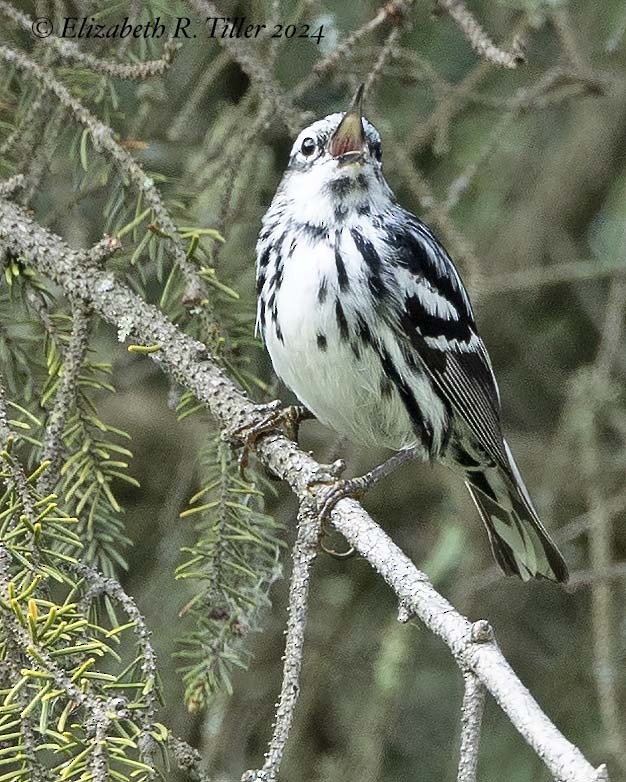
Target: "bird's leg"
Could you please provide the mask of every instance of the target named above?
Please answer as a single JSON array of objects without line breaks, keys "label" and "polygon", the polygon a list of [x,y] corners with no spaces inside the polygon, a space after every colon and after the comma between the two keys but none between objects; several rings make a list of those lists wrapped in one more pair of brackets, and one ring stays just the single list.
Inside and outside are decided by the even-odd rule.
[{"label": "bird's leg", "polygon": [[377,482],[391,474],[401,465],[417,457],[419,452],[417,446],[400,451],[367,473],[358,477],[336,481],[321,493],[318,504],[321,521],[326,521],[330,518],[330,514],[339,500],[349,496],[360,496],[373,487]]},{"label": "bird's leg", "polygon": [[289,439],[297,443],[298,441],[300,423],[304,420],[309,420],[314,418],[314,414],[302,405],[290,405],[282,411],[283,415],[283,423],[286,435]]},{"label": "bird's leg", "polygon": [[[351,546],[345,551],[339,552],[332,548],[325,546],[323,540],[326,535],[331,512],[335,505],[344,497],[358,497],[370,489],[380,480],[388,476],[401,465],[417,456],[418,448],[408,448],[397,453],[364,475],[350,479],[336,480],[324,491],[320,495],[318,505],[321,524],[320,545],[323,551],[336,559],[343,560],[350,558],[355,554],[355,549]],[[315,480],[311,483],[328,483],[328,477],[326,474]],[[335,477],[340,473],[336,468],[333,473]],[[340,462],[335,464],[341,464],[344,469],[346,465]]]},{"label": "bird's leg", "polygon": [[240,427],[231,433],[237,438],[253,445],[260,435],[284,426],[287,437],[297,442],[300,421],[313,418],[313,414],[308,409],[301,405],[292,405],[282,408],[280,401],[276,400],[267,404],[257,406],[256,410],[262,414],[262,418],[253,424]]},{"label": "bird's leg", "polygon": [[239,459],[239,467],[240,473],[245,479],[245,469],[248,463],[249,453],[254,446],[259,437],[269,432],[284,427],[287,438],[297,442],[300,421],[313,417],[312,413],[303,406],[299,405],[292,405],[282,408],[279,399],[266,404],[257,405],[255,409],[261,416],[257,421],[228,430],[224,435],[225,439],[243,444]]}]

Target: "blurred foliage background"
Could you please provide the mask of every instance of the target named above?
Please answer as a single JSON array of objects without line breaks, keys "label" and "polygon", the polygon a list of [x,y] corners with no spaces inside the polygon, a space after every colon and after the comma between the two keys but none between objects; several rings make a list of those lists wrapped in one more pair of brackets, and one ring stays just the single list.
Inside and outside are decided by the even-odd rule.
[{"label": "blurred foliage background", "polygon": [[[452,19],[425,0],[382,8],[377,2],[272,2],[222,3],[219,14],[323,27],[323,39],[210,40],[199,27],[197,39],[183,40],[169,67],[145,80],[126,80],[70,58],[34,37],[1,6],[0,40],[38,62],[114,132],[118,143],[156,183],[183,239],[194,271],[189,279],[175,270],[164,247],[163,226],[133,189],[132,181],[54,94],[29,73],[5,60],[0,68],[0,177],[27,174],[21,199],[41,222],[76,247],[89,247],[105,234],[120,235],[124,249],[108,262],[110,268],[220,354],[225,365],[258,401],[291,396],[275,382],[262,348],[254,342],[254,239],[285,166],[292,137],[309,120],[343,108],[358,81],[368,81],[367,114],[382,134],[385,174],[402,204],[431,223],[457,262],[474,300],[479,326],[492,356],[503,399],[505,430],[540,512],[563,549],[572,571],[571,588],[506,579],[494,568],[484,532],[463,486],[441,467],[410,464],[364,500],[371,513],[452,603],[472,619],[489,619],[507,658],[559,728],[597,764],[608,757],[612,781],[626,780],[626,555],[624,470],[626,466],[625,355],[623,345],[626,274],[626,11],[619,0],[598,3],[537,0],[471,0],[471,10],[504,49],[520,34],[526,42],[527,63],[513,70],[481,61]],[[195,492],[236,471],[202,414],[180,415],[194,406],[144,357],[128,352],[110,328],[94,322],[90,335],[91,361],[112,363],[113,394],[98,386],[84,390],[98,407],[98,419],[131,435],[128,473],[139,485],[111,476],[110,485],[123,512],[103,511],[103,540],[87,526],[92,561],[116,575],[144,613],[158,657],[164,699],[157,718],[200,750],[215,781],[238,779],[244,769],[257,766],[267,743],[280,681],[286,594],[287,550],[276,543],[293,541],[296,504],[283,487],[259,475],[266,500],[240,521],[267,538],[269,555],[250,554],[260,581],[248,586],[260,612],[249,612],[231,665],[187,695],[175,652],[190,648],[202,614],[213,617],[200,646],[205,652],[221,631],[232,603],[211,603],[211,511],[181,517]],[[315,782],[432,781],[455,778],[461,676],[445,648],[418,625],[398,626],[393,595],[362,560],[338,562],[323,554],[316,561],[301,696],[282,778]],[[51,355],[34,358],[42,346],[36,313],[0,284],[0,365],[12,400],[43,417]],[[489,701],[479,771],[483,782],[548,780],[543,766]],[[170,31],[176,17],[198,18],[202,3],[76,3],[13,3],[12,7],[33,17],[91,16],[108,25],[129,16],[143,23],[158,16]],[[312,421],[301,429],[301,443],[324,462],[342,454],[356,475],[383,459],[386,453],[357,450]],[[74,40],[81,50],[115,64],[161,58],[164,41]],[[201,546],[203,577],[177,580],[176,572]],[[52,288],[46,301],[59,318],[69,307]]]}]

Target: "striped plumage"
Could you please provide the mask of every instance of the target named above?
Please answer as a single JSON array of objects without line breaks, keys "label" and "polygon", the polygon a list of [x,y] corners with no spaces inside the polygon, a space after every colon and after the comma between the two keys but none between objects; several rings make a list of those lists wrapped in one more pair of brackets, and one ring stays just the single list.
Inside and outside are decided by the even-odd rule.
[{"label": "striped plumage", "polygon": [[505,573],[564,581],[568,578],[565,563],[540,522],[501,431],[499,395],[488,354],[476,328],[470,301],[453,262],[427,226],[399,205],[382,175],[380,138],[375,128],[355,111],[327,116],[303,131],[294,144],[288,168],[265,217],[257,246],[258,327],[277,373],[321,422],[357,443],[399,450],[416,446],[424,459],[439,459],[463,476],[487,529],[494,556]]}]

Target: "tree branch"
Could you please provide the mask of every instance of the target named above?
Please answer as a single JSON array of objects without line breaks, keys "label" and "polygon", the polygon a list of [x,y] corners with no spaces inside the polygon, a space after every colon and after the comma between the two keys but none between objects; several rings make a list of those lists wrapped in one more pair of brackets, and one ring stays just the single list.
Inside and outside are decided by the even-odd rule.
[{"label": "tree branch", "polygon": [[489,63],[507,68],[514,69],[525,62],[524,48],[520,39],[516,37],[509,52],[496,46],[473,15],[467,8],[462,0],[437,0],[438,5],[442,11],[448,14],[457,24],[475,52]]},{"label": "tree branch", "polygon": [[283,679],[273,734],[262,770],[245,772],[241,782],[274,782],[277,778],[292,722],[300,688],[300,675],[303,657],[304,637],[307,616],[310,570],[317,551],[320,528],[320,521],[315,504],[308,500],[301,505],[298,517],[298,531],[293,553],[293,567],[290,584],[285,652],[283,670]]},{"label": "tree branch", "polygon": [[[555,778],[564,782],[598,782],[609,779],[605,767],[594,769],[578,749],[559,732],[512,670],[496,643],[481,623],[472,624],[454,609],[356,501],[343,498],[332,512],[332,523],[392,588],[402,605],[404,612],[417,617],[446,644],[461,669],[471,671],[492,695],[515,727],[546,765]],[[157,344],[161,349],[149,355],[166,372],[196,395],[223,427],[235,428],[254,423],[260,417],[255,407],[208,356],[206,346],[184,334],[156,308],[146,303],[111,274],[96,267],[86,252],[73,250],[59,237],[40,227],[19,207],[0,199],[0,241],[4,241],[10,253],[18,255],[60,286],[67,295],[84,300],[104,319],[116,325],[123,319],[136,339],[144,344]],[[279,477],[286,480],[299,499],[318,502],[325,487],[315,484],[320,467],[315,460],[282,435],[274,433],[258,438],[255,448],[260,461]]]},{"label": "tree branch", "polygon": [[0,59],[12,64],[38,81],[45,90],[53,94],[58,100],[89,133],[96,149],[106,154],[116,166],[122,176],[126,177],[143,196],[157,221],[159,229],[167,239],[174,261],[179,268],[190,290],[199,291],[202,295],[202,316],[205,321],[205,327],[208,339],[217,340],[218,330],[213,313],[207,284],[200,278],[194,265],[187,256],[186,249],[168,209],[153,180],[147,176],[141,167],[133,158],[131,154],[118,143],[111,128],[102,122],[93,114],[56,79],[52,71],[44,68],[21,52],[0,44]]},{"label": "tree branch", "polygon": [[484,709],[485,697],[485,689],[474,673],[468,671],[464,675],[464,692],[461,717],[461,730],[460,753],[457,778],[457,782],[476,782],[476,776],[478,760],[481,727]]},{"label": "tree branch", "polygon": [[62,373],[43,439],[43,460],[50,461],[50,467],[40,476],[37,486],[38,491],[43,495],[52,491],[58,480],[62,464],[63,450],[63,435],[69,413],[76,400],[79,376],[87,349],[90,323],[90,313],[84,303],[80,302],[73,309],[73,326],[70,340],[64,355]]},{"label": "tree branch", "polygon": [[[166,42],[160,59],[128,65],[109,61],[84,52],[75,44],[54,34],[47,37],[38,37],[39,42],[54,49],[61,57],[78,62],[99,73],[104,73],[124,79],[137,80],[142,80],[163,74],[173,61],[174,56],[180,45],[177,41],[171,40]],[[34,19],[23,13],[4,0],[0,0],[0,12],[6,16],[25,31],[32,33]]]}]

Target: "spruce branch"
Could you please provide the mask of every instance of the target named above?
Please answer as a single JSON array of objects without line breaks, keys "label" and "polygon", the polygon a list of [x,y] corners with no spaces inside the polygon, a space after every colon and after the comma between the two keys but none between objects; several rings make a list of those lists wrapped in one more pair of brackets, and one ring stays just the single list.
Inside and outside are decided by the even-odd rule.
[{"label": "spruce branch", "polygon": [[28,153],[32,152],[30,146],[33,142],[35,136],[35,132],[45,111],[45,102],[44,104],[45,91],[41,86],[37,86],[29,102],[28,110],[22,114],[21,118],[12,131],[0,146],[0,160],[12,152]]},{"label": "spruce branch", "polygon": [[[100,725],[106,730],[110,722],[108,714],[109,708],[104,706],[91,696],[84,693],[55,661],[44,647],[36,644],[32,628],[29,634],[15,616],[4,610],[3,622],[13,643],[20,649],[23,656],[30,660],[31,664],[44,666],[47,673],[58,688],[64,692],[70,701],[86,708]],[[36,511],[35,500],[26,475],[18,461],[8,456],[7,450],[13,437],[7,418],[6,396],[0,379],[0,441],[2,441],[4,460],[9,466],[9,472],[27,522],[33,533],[33,540],[35,539],[37,525],[41,526],[42,514]],[[9,572],[11,556],[4,542],[0,542],[0,594],[4,601],[10,600],[14,590]],[[97,743],[93,751],[94,780],[105,782],[107,774],[102,772],[101,744]],[[35,565],[39,562],[38,546],[33,546],[31,552]],[[18,518],[16,514],[13,529],[18,522]]]},{"label": "spruce branch", "polygon": [[441,11],[447,13],[456,23],[476,53],[489,63],[510,69],[514,69],[525,62],[524,47],[521,38],[516,38],[508,51],[502,49],[495,45],[474,16],[466,6],[464,0],[437,0],[437,4]]},{"label": "spruce branch", "polygon": [[262,770],[248,771],[243,774],[241,782],[275,782],[278,778],[279,770],[289,735],[300,690],[300,678],[304,649],[304,636],[308,611],[308,602],[310,575],[311,568],[318,549],[318,542],[321,528],[317,508],[311,500],[306,500],[301,503],[298,515],[297,536],[292,555],[292,572],[289,590],[288,611],[282,685],[277,707],[273,734],[266,755],[266,759]]},{"label": "spruce branch", "polygon": [[[175,655],[185,662],[181,668],[185,685],[185,700],[190,711],[195,712],[204,707],[213,693],[221,687],[231,691],[230,674],[234,667],[245,667],[248,659],[244,646],[248,636],[259,628],[261,618],[269,603],[268,592],[280,573],[279,554],[282,541],[279,537],[280,525],[263,512],[263,494],[255,483],[242,480],[237,460],[229,445],[213,432],[207,432],[208,441],[200,454],[202,485],[180,517],[195,520],[196,539],[193,545],[184,549],[188,559],[176,570],[176,578],[190,580],[193,585],[193,597],[180,613],[193,619],[192,630],[183,637],[181,650]],[[197,411],[197,401],[186,393],[178,406],[181,420]]]},{"label": "spruce branch", "polygon": [[[154,719],[156,708],[156,660],[145,622],[135,603],[114,580],[106,578],[61,549],[71,544],[75,554],[81,542],[69,528],[76,521],[61,510],[54,495],[42,496],[35,490],[36,479],[49,463],[44,462],[32,474],[27,476],[12,446],[15,438],[7,418],[7,400],[0,384],[0,443],[3,466],[0,476],[7,489],[0,500],[2,511],[2,540],[0,544],[0,646],[2,658],[8,660],[8,674],[0,683],[1,699],[0,736],[6,744],[5,762],[11,762],[17,779],[27,768],[19,763],[22,756],[7,757],[7,752],[14,749],[18,735],[28,748],[27,764],[34,780],[63,779],[72,773],[89,773],[91,779],[103,782],[111,778],[126,780],[123,769],[135,769],[133,777],[144,782],[154,777],[153,756],[155,747],[166,740],[167,732]],[[134,662],[117,676],[96,669],[96,660],[108,654],[121,661],[104,639],[116,639],[131,626],[140,654],[141,680],[133,681]],[[106,594],[121,605],[130,621],[120,627],[117,622],[111,631],[86,619],[94,601]],[[50,772],[37,761],[43,747],[57,750]],[[19,714],[20,731],[7,735],[6,719]],[[65,589],[65,601],[52,602],[48,581],[56,582],[55,596]],[[117,734],[127,736],[126,744],[119,746]]]},{"label": "spruce branch", "polygon": [[[54,35],[38,39],[41,43],[53,49],[62,58],[79,63],[97,72],[128,80],[143,80],[156,76],[161,75],[169,68],[180,45],[177,41],[168,40],[164,46],[162,58],[155,60],[142,62],[131,65],[113,62],[95,56],[83,51],[75,44],[68,40]],[[33,19],[17,9],[10,3],[5,0],[0,0],[0,12],[24,30],[30,33],[33,27]]]},{"label": "spruce branch", "polygon": [[[30,523],[34,527],[38,514],[35,509],[34,499],[25,473],[18,461],[12,457],[10,452],[15,435],[10,426],[8,413],[6,393],[4,388],[2,376],[0,374],[0,449],[0,459],[6,464],[24,513]],[[10,523],[9,529],[13,528],[18,520],[15,515]]]},{"label": "spruce branch", "polygon": [[0,44],[0,58],[22,70],[33,77],[65,107],[88,131],[96,148],[106,153],[117,167],[122,175],[128,178],[143,196],[158,222],[158,230],[167,240],[176,264],[180,269],[190,289],[200,292],[203,304],[201,309],[206,320],[206,337],[212,344],[217,338],[219,329],[210,306],[210,293],[207,285],[188,258],[184,244],[178,233],[177,228],[153,180],[147,176],[141,167],[133,158],[116,140],[112,129],[103,123],[58,81],[51,70],[44,68],[24,54]]},{"label": "spruce branch", "polygon": [[157,660],[155,651],[150,639],[151,635],[144,618],[135,601],[114,578],[106,577],[96,569],[85,563],[79,563],[71,567],[75,572],[86,581],[89,587],[81,599],[82,606],[88,611],[90,603],[95,599],[103,595],[107,595],[120,605],[127,617],[133,624],[133,630],[142,659],[141,665],[142,679],[144,683],[143,693],[145,697],[145,706],[139,719],[145,732],[149,731],[155,716],[158,704],[157,699]]},{"label": "spruce branch", "polygon": [[[434,589],[430,582],[354,500],[342,499],[332,512],[332,523],[388,584],[408,613],[419,618],[427,628],[445,642],[461,670],[470,670],[494,698],[514,726],[560,782],[597,782],[608,779],[605,766],[595,769],[577,748],[558,731],[513,671],[494,640],[474,626]],[[223,427],[236,428],[252,425],[259,419],[255,407],[207,355],[205,346],[181,332],[153,306],[147,304],[111,274],[94,267],[86,252],[71,249],[58,237],[39,226],[21,209],[5,200],[0,200],[0,239],[17,255],[59,285],[67,295],[79,298],[90,304],[101,317],[117,326],[123,317],[137,338],[145,344],[161,344],[161,350],[149,356],[167,373],[195,394]],[[320,501],[324,490],[316,482],[321,466],[282,435],[274,433],[260,438],[255,443],[256,454],[263,464],[288,483],[300,500]]]},{"label": "spruce branch", "polygon": [[70,340],[63,357],[63,366],[60,383],[46,427],[43,440],[42,459],[50,463],[49,468],[42,473],[37,485],[38,491],[43,494],[51,492],[59,479],[63,456],[63,444],[62,439],[70,411],[76,403],[78,388],[78,379],[87,350],[90,320],[89,308],[82,302],[78,302],[73,308],[72,329]]},{"label": "spruce branch", "polygon": [[[93,720],[96,734],[100,738],[93,743],[91,755],[91,768],[95,782],[105,782],[108,778],[108,766],[104,754],[104,737],[118,708],[117,698],[104,703],[84,692],[42,646],[37,647],[28,633],[13,616],[4,611],[3,620],[13,640],[33,666],[42,666],[55,684],[67,697],[69,701],[83,708]],[[5,599],[10,593],[9,565],[11,558],[4,544],[0,542],[0,593]]]}]

